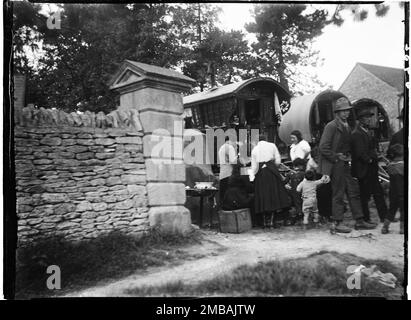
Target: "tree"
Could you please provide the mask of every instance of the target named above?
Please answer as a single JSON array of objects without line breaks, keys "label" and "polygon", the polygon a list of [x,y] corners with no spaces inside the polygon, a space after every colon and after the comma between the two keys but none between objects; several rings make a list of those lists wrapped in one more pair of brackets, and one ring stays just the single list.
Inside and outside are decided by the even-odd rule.
[{"label": "tree", "polygon": [[[198,81],[200,90],[210,87],[208,77],[215,84],[224,84],[254,76],[276,76],[285,87],[289,87],[295,92],[300,92],[299,81],[305,76],[302,71],[305,66],[318,65],[318,53],[309,48],[311,41],[320,34],[324,25],[338,20],[339,11],[326,20],[326,10],[315,10],[311,13],[307,12],[305,5],[258,5],[255,9],[255,22],[247,26],[249,31],[258,34],[251,51],[242,32],[221,30],[215,26],[220,8],[211,4],[170,3],[101,4],[95,5],[62,4],[57,7],[61,10],[61,29],[48,29],[46,21],[50,13],[45,12],[45,6],[26,2],[13,2],[13,42],[15,71],[28,75],[28,100],[39,106],[69,110],[111,111],[116,105],[116,96],[108,89],[107,82],[124,59],[135,60],[168,68],[175,68]],[[346,6],[340,6],[338,10],[348,10]],[[385,9],[380,8],[377,14],[383,14]]]},{"label": "tree", "polygon": [[212,31],[202,45],[204,51],[207,51],[210,56],[210,60],[214,62],[217,73],[217,80],[222,84],[228,84],[232,82],[234,78],[238,79],[242,79],[245,77],[250,77],[249,67],[250,67],[255,59],[250,53],[250,49],[247,40],[245,40],[243,32],[232,30],[228,32],[217,29]]},{"label": "tree", "polygon": [[326,25],[327,11],[323,10],[316,10],[311,13],[306,13],[306,5],[295,4],[267,5],[255,5],[254,10],[255,22],[245,25],[248,32],[255,33],[258,41],[252,45],[254,51],[258,57],[258,61],[255,72],[259,74],[276,75],[280,82],[285,88],[289,89],[289,79],[292,74],[292,66],[299,65],[305,66],[310,65],[316,65],[318,58],[318,53],[311,49],[311,43],[314,38],[321,35],[323,27]]},{"label": "tree", "polygon": [[[21,6],[15,5],[15,20],[14,28],[16,32],[15,51],[15,65],[29,76],[28,83],[29,101],[44,107],[53,107],[69,110],[111,111],[116,105],[116,96],[108,89],[107,82],[124,59],[129,59],[169,68],[180,68],[186,74],[198,80],[201,87],[207,86],[207,71],[212,66],[216,66],[221,73],[227,73],[226,77],[217,76],[217,82],[225,83],[237,74],[233,60],[238,65],[242,63],[243,51],[249,51],[242,34],[233,34],[233,39],[217,30],[215,26],[220,9],[212,4],[134,4],[130,5],[120,4],[86,5],[68,4],[60,5],[62,29],[58,30],[49,30],[46,25],[47,14],[41,12],[44,7],[26,3]],[[27,55],[27,39],[20,36],[26,29],[37,36],[30,43],[41,47],[43,54],[36,58],[36,52]],[[220,43],[229,41],[234,46],[221,48]],[[29,55],[37,62],[31,65],[25,60]],[[25,16],[37,18],[32,21]]]},{"label": "tree", "polygon": [[[53,107],[69,110],[109,111],[115,107],[115,97],[106,84],[124,58],[166,67],[177,66],[185,55],[179,34],[174,33],[174,22],[170,18],[173,14],[173,8],[165,4],[134,4],[130,5],[120,4],[88,5],[67,4],[61,5],[61,30],[49,30],[46,26],[47,16],[40,14],[41,7],[27,4],[23,7],[15,7],[14,27],[16,36],[15,47],[15,65],[29,75],[29,101],[44,107]],[[18,54],[23,52],[22,58],[28,59],[25,50],[26,38],[21,37],[27,30],[38,38],[33,38],[34,43],[41,44],[43,53],[36,66],[27,64]],[[26,15],[37,19],[25,19]]]},{"label": "tree", "polygon": [[198,86],[191,91],[194,91],[207,89],[218,84],[222,85],[230,83],[234,80],[240,80],[250,76],[249,68],[252,64],[253,58],[250,53],[250,49],[243,33],[238,31],[224,31],[216,27],[216,23],[221,9],[213,5],[205,3],[198,4],[179,4],[174,6],[173,17],[175,32],[180,34],[179,37],[186,49],[185,59],[181,64],[181,68],[184,74],[192,78],[197,80]]},{"label": "tree", "polygon": [[180,31],[180,37],[182,41],[188,49],[185,61],[181,63],[181,68],[184,74],[196,80],[199,85],[200,91],[203,91],[206,86],[207,88],[207,78],[213,65],[204,49],[203,41],[208,37],[209,33],[216,29],[215,24],[218,20],[218,16],[221,11],[222,10],[214,5],[204,3],[198,3],[194,4],[183,4],[175,5],[174,10],[174,19],[175,27]]},{"label": "tree", "polygon": [[43,17],[38,13],[42,7],[37,4],[31,4],[23,1],[21,2],[17,2],[13,4],[13,44],[14,68],[16,72],[22,72],[29,67],[29,61],[27,57],[25,49],[30,49],[33,51],[38,49],[38,43],[40,40],[41,34],[38,29],[38,22],[43,20]]},{"label": "tree", "polygon": [[[364,21],[368,16],[369,12],[369,8],[365,8],[365,7],[358,4],[337,4],[334,12],[328,21],[330,23],[340,26],[344,23],[344,19],[341,14],[341,13],[345,11],[349,11],[353,17],[354,21]],[[384,4],[374,4],[375,14],[378,17],[384,17],[388,12],[391,5],[383,3]],[[403,6],[403,2],[398,2],[401,7]]]},{"label": "tree", "polygon": [[[237,31],[231,31],[227,32],[216,28],[206,35],[200,46],[194,49],[193,54],[193,61],[187,63],[183,69],[184,73],[192,77],[200,76],[203,82],[203,88],[218,84],[223,85],[231,83],[235,80],[241,80],[250,77],[250,67],[255,58],[251,56],[247,40],[245,40],[243,32]],[[207,76],[214,78],[208,86],[206,82]]]}]

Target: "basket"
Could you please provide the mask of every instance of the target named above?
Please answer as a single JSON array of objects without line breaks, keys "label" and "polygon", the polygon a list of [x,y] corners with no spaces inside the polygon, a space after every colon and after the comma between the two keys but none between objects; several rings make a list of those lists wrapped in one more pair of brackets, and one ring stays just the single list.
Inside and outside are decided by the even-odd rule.
[{"label": "basket", "polygon": [[218,213],[220,226],[220,231],[224,233],[240,233],[245,232],[251,230],[252,226],[251,217],[249,208],[240,209],[229,211],[220,210]]}]

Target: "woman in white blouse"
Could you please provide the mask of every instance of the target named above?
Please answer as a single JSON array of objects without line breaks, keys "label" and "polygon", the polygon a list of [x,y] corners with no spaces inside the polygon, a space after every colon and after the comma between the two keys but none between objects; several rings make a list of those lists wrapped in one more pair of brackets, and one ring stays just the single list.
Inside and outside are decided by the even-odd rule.
[{"label": "woman in white blouse", "polygon": [[311,148],[308,142],[307,141],[303,139],[301,132],[298,130],[293,130],[290,135],[290,139],[292,143],[290,149],[290,155],[291,161],[293,161],[298,158],[300,158],[307,161],[307,170],[313,170],[317,169],[318,166],[312,158],[310,154],[311,152]]},{"label": "woman in white blouse", "polygon": [[[291,203],[287,192],[283,183],[283,179],[278,170],[277,167],[281,162],[280,154],[275,144],[266,141],[266,136],[260,135],[258,143],[251,152],[251,169],[250,176],[255,176],[254,183],[254,188],[255,214],[259,216],[263,223],[264,227],[268,226],[273,227],[273,214],[285,208],[289,207]],[[265,218],[270,218],[269,222],[265,220],[269,220]]]},{"label": "woman in white blouse", "polygon": [[293,161],[297,158],[301,158],[302,159],[307,160],[309,155],[311,151],[311,148],[308,142],[303,139],[302,136],[301,132],[297,130],[295,130],[291,132],[290,136],[291,144],[292,142],[290,149],[290,155],[291,161]]}]

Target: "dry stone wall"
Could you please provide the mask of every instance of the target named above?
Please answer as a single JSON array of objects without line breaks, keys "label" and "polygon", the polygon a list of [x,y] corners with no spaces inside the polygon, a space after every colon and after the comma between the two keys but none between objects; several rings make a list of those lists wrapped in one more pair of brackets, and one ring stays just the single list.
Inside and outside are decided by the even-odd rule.
[{"label": "dry stone wall", "polygon": [[32,107],[24,108],[17,118],[14,132],[16,188],[18,228],[18,238],[20,245],[38,239],[61,235],[70,240],[77,240],[96,237],[100,234],[116,230],[129,234],[141,235],[149,230],[147,189],[146,185],[146,169],[143,154],[142,130],[137,111],[115,111],[107,115],[102,113],[96,114],[88,112],[83,114],[67,113],[57,110],[38,109]]}]

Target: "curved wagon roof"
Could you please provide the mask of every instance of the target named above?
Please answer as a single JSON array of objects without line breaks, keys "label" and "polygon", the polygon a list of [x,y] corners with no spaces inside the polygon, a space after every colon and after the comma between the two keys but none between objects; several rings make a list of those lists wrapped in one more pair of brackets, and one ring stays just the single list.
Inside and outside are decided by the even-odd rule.
[{"label": "curved wagon roof", "polygon": [[333,90],[326,90],[319,93],[291,98],[289,110],[283,115],[281,123],[279,127],[279,135],[280,139],[288,144],[290,143],[290,133],[295,130],[299,130],[302,134],[304,139],[308,141],[312,138],[310,119],[311,112],[316,102],[323,99],[330,99],[334,100],[342,97],[346,97],[343,93]]},{"label": "curved wagon roof", "polygon": [[251,84],[259,82],[266,82],[271,83],[274,87],[280,91],[285,95],[289,97],[291,96],[288,90],[281,86],[278,82],[271,78],[265,77],[261,77],[257,78],[254,78],[233,83],[223,86],[211,89],[207,91],[203,92],[196,93],[188,96],[183,97],[184,108],[189,106],[221,99],[227,97],[233,96],[239,92],[243,88]]},{"label": "curved wagon roof", "polygon": [[361,98],[352,102],[352,105],[356,111],[356,112],[361,108],[366,108],[370,106],[374,106],[378,108],[378,110],[384,117],[387,121],[388,125],[389,123],[389,117],[385,109],[381,103],[373,99],[367,98]]},{"label": "curved wagon roof", "polygon": [[377,101],[373,99],[367,98],[361,98],[351,102],[354,108],[360,108],[368,106],[376,106],[383,109],[384,110],[383,106]]}]

